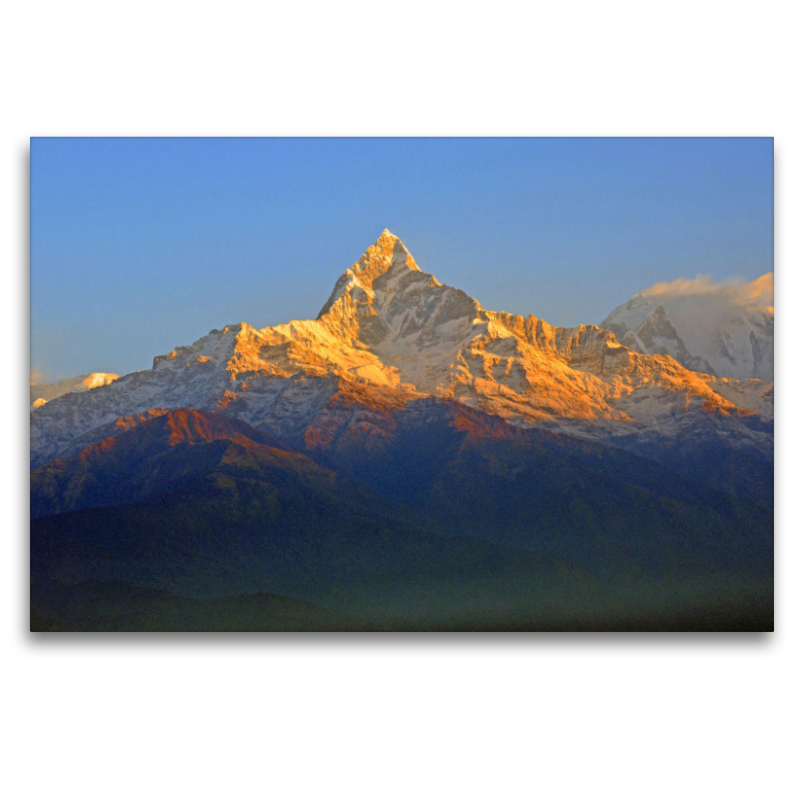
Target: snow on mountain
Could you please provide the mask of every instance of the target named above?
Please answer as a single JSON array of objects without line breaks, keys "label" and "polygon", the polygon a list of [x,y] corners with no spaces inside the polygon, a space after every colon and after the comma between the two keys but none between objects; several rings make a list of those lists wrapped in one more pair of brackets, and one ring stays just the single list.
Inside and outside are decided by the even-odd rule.
[{"label": "snow on mountain", "polygon": [[153,369],[132,374],[90,392],[65,396],[31,412],[31,451],[34,464],[61,456],[120,418],[140,414],[155,408],[194,408],[225,413],[284,436],[297,435],[328,409],[333,397],[343,402],[390,408],[424,396],[455,400],[501,417],[516,425],[565,425],[593,435],[611,431],[656,429],[667,434],[685,430],[685,415],[734,417],[756,414],[770,416],[771,395],[760,382],[725,382],[687,369],[669,355],[642,353],[639,346],[623,346],[612,332],[592,325],[561,329],[531,315],[526,317],[485,310],[477,300],[422,271],[401,241],[387,230],[339,279],[315,320],[294,321],[258,330],[244,323],[213,330],[195,343],[154,358]]},{"label": "snow on mountain", "polygon": [[679,279],[670,283],[657,284],[639,293],[626,303],[617,307],[600,325],[613,332],[624,345],[640,353],[669,354],[684,366],[695,371],[742,380],[751,379],[774,380],[774,294],[773,273],[768,273],[749,283],[714,283],[702,275],[693,280]]},{"label": "snow on mountain", "polygon": [[96,372],[98,373],[85,374],[53,383],[39,384],[31,382],[30,387],[30,402],[32,408],[37,408],[56,398],[72,392],[82,392],[111,383],[119,377],[117,374]]}]

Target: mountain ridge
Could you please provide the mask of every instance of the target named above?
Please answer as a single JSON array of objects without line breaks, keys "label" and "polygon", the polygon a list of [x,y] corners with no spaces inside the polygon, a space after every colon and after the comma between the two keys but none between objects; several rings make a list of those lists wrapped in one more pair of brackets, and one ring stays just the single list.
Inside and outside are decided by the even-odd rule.
[{"label": "mountain ridge", "polygon": [[[69,395],[31,412],[31,453],[34,466],[61,455],[79,439],[119,418],[144,413],[149,409],[185,407],[223,411],[283,436],[299,423],[311,421],[336,394],[381,396],[391,404],[422,395],[455,400],[524,427],[543,425],[573,431],[578,435],[627,435],[632,431],[677,435],[686,416],[771,417],[772,395],[760,381],[737,382],[689,371],[669,355],[641,354],[619,343],[614,333],[595,326],[560,328],[541,319],[485,310],[478,301],[421,270],[399,238],[386,230],[338,280],[316,319],[292,321],[258,330],[245,322],[214,330],[194,343],[154,358],[153,369],[126,376],[82,395]],[[760,433],[731,421],[739,436],[758,442]]]},{"label": "mountain ridge", "polygon": [[120,377],[117,373],[92,372],[50,383],[36,383],[32,380],[30,384],[30,402],[31,408],[37,408],[56,398],[72,392],[84,392],[96,387],[108,384]]},{"label": "mountain ridge", "polygon": [[728,378],[774,380],[774,320],[773,273],[769,272],[749,283],[714,284],[700,276],[693,281],[680,279],[669,284],[658,284],[637,294],[626,303],[616,307],[600,325],[616,334],[622,343],[640,353],[669,354],[688,369]]}]

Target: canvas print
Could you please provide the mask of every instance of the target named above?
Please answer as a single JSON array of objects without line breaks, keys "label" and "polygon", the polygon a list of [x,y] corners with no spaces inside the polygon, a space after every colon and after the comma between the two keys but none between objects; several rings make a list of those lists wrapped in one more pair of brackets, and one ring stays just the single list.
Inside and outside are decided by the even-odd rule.
[{"label": "canvas print", "polygon": [[773,388],[774,384],[773,149],[772,139],[40,139],[31,142],[30,614],[33,631],[768,631],[773,629]]}]

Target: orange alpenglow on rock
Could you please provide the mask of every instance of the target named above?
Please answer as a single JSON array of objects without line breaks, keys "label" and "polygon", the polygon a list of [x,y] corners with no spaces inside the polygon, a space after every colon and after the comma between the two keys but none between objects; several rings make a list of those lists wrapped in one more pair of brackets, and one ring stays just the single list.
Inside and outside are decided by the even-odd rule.
[{"label": "orange alpenglow on rock", "polygon": [[153,369],[127,376],[102,389],[102,397],[94,390],[69,401],[81,407],[66,423],[52,403],[33,411],[31,448],[41,459],[58,452],[59,444],[120,416],[142,414],[150,408],[189,407],[223,411],[254,425],[264,424],[280,431],[313,414],[332,396],[368,396],[368,406],[400,405],[420,395],[453,400],[503,418],[520,427],[543,424],[623,433],[649,429],[676,436],[687,411],[723,416],[757,414],[766,419],[772,418],[772,384],[759,380],[742,381],[691,371],[667,354],[641,353],[620,343],[613,332],[596,326],[558,327],[536,317],[486,310],[478,301],[421,270],[399,237],[386,230],[338,280],[316,319],[292,321],[259,330],[243,322],[212,331],[193,344],[154,359]]},{"label": "orange alpenglow on rock", "polygon": [[315,320],[296,321],[260,330],[241,325],[230,367],[239,380],[247,374],[333,376],[344,381],[371,384],[455,399],[523,424],[556,418],[635,420],[635,407],[646,398],[661,401],[670,396],[681,406],[694,403],[726,412],[737,410],[735,403],[726,399],[724,387],[682,367],[671,357],[640,354],[620,345],[612,333],[591,325],[560,329],[540,319],[490,311],[462,291],[446,285],[421,270],[400,239],[385,229],[377,241],[337,280],[333,292]]}]

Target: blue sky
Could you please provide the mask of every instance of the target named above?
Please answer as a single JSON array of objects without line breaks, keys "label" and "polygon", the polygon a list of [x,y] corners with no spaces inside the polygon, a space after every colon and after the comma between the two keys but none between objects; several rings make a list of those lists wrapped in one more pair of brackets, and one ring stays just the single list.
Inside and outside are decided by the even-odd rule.
[{"label": "blue sky", "polygon": [[716,280],[738,277],[749,280],[773,269],[773,141],[765,139],[36,139],[31,141],[31,362],[49,380],[95,371],[126,373],[151,367],[152,357],[193,341],[213,328],[244,320],[258,327],[316,315],[337,279],[386,228],[402,238],[422,269],[474,296],[487,308],[536,315],[556,325],[597,324],[615,307],[652,283],[705,274]]}]

